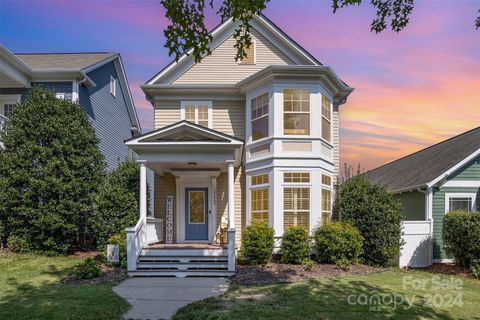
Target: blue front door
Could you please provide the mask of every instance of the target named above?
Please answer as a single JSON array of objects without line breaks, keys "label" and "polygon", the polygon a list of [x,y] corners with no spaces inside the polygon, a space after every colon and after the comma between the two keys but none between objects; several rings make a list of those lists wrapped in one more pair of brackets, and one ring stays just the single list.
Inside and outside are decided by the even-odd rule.
[{"label": "blue front door", "polygon": [[185,212],[186,240],[208,240],[208,188],[185,188]]}]

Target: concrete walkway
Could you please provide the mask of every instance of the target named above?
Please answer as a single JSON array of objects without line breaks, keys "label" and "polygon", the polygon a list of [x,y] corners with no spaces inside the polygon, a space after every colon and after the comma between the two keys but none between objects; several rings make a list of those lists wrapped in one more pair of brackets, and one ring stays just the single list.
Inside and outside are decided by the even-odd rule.
[{"label": "concrete walkway", "polygon": [[124,319],[146,319],[150,320],[169,319],[182,307],[195,301],[220,295],[228,289],[228,280],[225,278],[171,278],[152,277],[148,278],[129,278],[121,283],[113,289],[117,294],[128,301],[132,306],[128,312],[124,315]]}]

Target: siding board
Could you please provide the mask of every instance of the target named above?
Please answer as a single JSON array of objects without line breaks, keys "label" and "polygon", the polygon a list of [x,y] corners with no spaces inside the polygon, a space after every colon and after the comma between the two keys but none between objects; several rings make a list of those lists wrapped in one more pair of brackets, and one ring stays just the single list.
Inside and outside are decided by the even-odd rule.
[{"label": "siding board", "polygon": [[233,36],[229,38],[212,51],[211,55],[204,58],[201,63],[197,63],[172,82],[175,84],[194,84],[211,83],[234,84],[240,81],[270,65],[283,65],[294,64],[291,60],[257,31],[252,29],[252,37],[256,42],[256,64],[240,64],[235,61],[236,49],[234,48],[235,40]]}]

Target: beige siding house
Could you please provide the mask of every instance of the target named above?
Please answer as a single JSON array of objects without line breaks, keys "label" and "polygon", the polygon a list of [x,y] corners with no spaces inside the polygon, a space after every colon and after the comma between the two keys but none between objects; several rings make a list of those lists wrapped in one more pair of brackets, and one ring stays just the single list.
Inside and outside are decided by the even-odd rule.
[{"label": "beige siding house", "polygon": [[339,161],[339,108],[353,90],[336,75],[331,68],[320,63],[264,16],[256,16],[252,22],[253,42],[244,61],[236,61],[233,33],[239,23],[229,20],[212,31],[211,55],[196,64],[192,56],[184,56],[169,65],[141,87],[154,108],[154,131],[127,141],[126,145],[138,154],[141,171],[142,199],[146,199],[146,169],[155,172],[153,217],[146,217],[146,201],[140,205],[140,219],[136,226],[127,229],[130,275],[168,275],[183,276],[206,275],[230,275],[235,269],[235,256],[241,245],[242,230],[253,221],[266,221],[273,227],[278,239],[289,226],[301,226],[310,231],[329,219],[331,212],[333,183],[338,173]]}]

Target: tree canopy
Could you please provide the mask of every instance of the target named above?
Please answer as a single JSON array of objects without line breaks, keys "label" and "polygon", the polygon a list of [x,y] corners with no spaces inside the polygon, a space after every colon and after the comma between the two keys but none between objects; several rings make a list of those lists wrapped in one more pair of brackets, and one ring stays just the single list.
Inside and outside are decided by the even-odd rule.
[{"label": "tree canopy", "polygon": [[[205,10],[209,7],[213,10],[217,9],[216,13],[220,16],[222,22],[231,18],[240,22],[234,33],[234,37],[236,41],[235,47],[237,51],[235,59],[240,60],[247,55],[246,49],[250,47],[252,40],[250,31],[251,27],[250,22],[255,14],[261,14],[270,0],[223,0],[219,8],[215,8],[212,0],[159,0],[166,10],[166,16],[170,21],[170,25],[163,31],[167,41],[165,45],[169,50],[169,54],[174,56],[177,61],[184,54],[193,55],[196,62],[200,62],[205,56],[211,54],[209,46],[212,39],[205,24]],[[396,32],[400,32],[408,25],[410,16],[414,8],[415,0],[371,0],[369,4],[376,9],[376,15],[371,24],[371,31],[380,33],[389,27]],[[333,14],[342,8],[362,4],[363,0],[332,0]],[[480,28],[480,14],[475,22],[476,28]]]},{"label": "tree canopy", "polygon": [[16,107],[6,125],[6,130],[0,133],[4,148],[0,148],[0,222],[3,232],[2,243],[8,238],[11,244],[21,245],[23,250],[29,250],[66,253],[72,246],[83,241],[88,222],[94,206],[94,196],[102,180],[105,166],[104,159],[98,147],[98,140],[86,114],[78,104],[56,98],[53,92],[40,87],[34,87],[25,101]]}]

